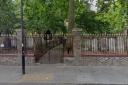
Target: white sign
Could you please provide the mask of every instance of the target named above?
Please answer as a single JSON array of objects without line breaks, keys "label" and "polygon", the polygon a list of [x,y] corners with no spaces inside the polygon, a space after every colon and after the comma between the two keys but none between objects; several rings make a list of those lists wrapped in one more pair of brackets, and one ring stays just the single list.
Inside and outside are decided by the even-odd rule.
[{"label": "white sign", "polygon": [[3,48],[4,46],[3,42],[0,46],[1,47]]}]

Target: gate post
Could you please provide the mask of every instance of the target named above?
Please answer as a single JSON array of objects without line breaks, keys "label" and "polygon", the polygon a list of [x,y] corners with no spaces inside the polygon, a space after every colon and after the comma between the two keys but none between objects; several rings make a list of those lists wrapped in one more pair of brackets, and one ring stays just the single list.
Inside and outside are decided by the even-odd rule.
[{"label": "gate post", "polygon": [[18,49],[17,58],[18,56],[17,64],[22,65],[22,30],[21,29],[17,29],[16,31],[16,35],[17,45],[17,51]]},{"label": "gate post", "polygon": [[72,31],[73,35],[73,51],[74,59],[74,63],[75,65],[79,65],[79,61],[81,56],[81,40],[82,42],[81,37],[81,31],[83,30],[76,28],[75,27]]}]

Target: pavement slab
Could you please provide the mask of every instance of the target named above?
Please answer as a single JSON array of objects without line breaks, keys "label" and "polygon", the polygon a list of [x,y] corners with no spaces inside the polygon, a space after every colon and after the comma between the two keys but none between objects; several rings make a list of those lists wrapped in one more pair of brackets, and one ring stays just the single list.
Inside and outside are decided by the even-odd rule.
[{"label": "pavement slab", "polygon": [[[15,66],[0,66],[0,85],[4,85],[6,83],[6,84],[9,85],[13,84],[14,85],[22,85],[24,82],[24,85],[41,85],[45,84],[45,85],[49,84],[54,85],[67,85],[65,84],[74,85],[128,85],[128,66],[75,66],[57,65],[38,65],[36,66],[27,66],[26,69],[26,74],[24,75],[21,74],[21,67]],[[7,84],[7,83],[11,83],[9,84]]]}]

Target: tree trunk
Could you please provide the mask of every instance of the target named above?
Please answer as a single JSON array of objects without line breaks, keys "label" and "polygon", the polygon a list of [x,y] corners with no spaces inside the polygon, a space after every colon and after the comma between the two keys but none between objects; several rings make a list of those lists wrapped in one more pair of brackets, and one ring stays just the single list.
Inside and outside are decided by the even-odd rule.
[{"label": "tree trunk", "polygon": [[39,34],[39,36],[34,37],[34,52],[35,62],[37,63],[40,59],[42,56],[43,43],[42,42],[42,38]]},{"label": "tree trunk", "polygon": [[69,12],[67,13],[69,13],[68,17],[69,21],[68,26],[68,31],[70,35],[72,32],[73,27],[74,29],[75,19],[75,5],[74,7],[75,3],[74,0],[69,0]]},{"label": "tree trunk", "polygon": [[[68,19],[69,20],[68,25],[68,32],[69,36],[68,34],[67,47],[67,51],[69,55],[70,52],[73,53],[73,48],[72,35],[72,31],[74,27],[75,23],[75,8],[74,4],[75,6],[75,1],[73,0],[69,0],[69,6]],[[70,37],[70,35],[71,35],[71,36]]]}]

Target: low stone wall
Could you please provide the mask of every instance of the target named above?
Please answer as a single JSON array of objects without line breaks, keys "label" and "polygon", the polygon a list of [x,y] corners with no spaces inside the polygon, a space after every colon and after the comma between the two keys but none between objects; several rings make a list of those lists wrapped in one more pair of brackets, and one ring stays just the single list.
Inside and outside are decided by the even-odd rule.
[{"label": "low stone wall", "polygon": [[[18,57],[16,56],[0,56],[0,65],[20,65],[20,62]],[[34,63],[34,57],[26,57],[26,65],[33,65]],[[22,62],[22,61],[21,60],[21,62]]]},{"label": "low stone wall", "polygon": [[[84,66],[128,66],[128,57],[81,57],[79,60],[79,64],[77,65]],[[20,61],[19,63],[19,58],[16,56],[12,56],[14,57],[10,56],[3,56],[5,57],[1,56],[3,57],[0,56],[0,65],[19,65]],[[65,57],[64,60],[64,64],[69,65],[75,65],[74,61],[75,59],[71,57]],[[26,65],[35,65],[34,59],[35,61],[34,57],[26,57]]]},{"label": "low stone wall", "polygon": [[[86,66],[128,66],[128,57],[81,57],[79,60],[79,64],[77,65]],[[64,63],[68,65],[74,65],[74,58],[65,57],[64,59]]]}]

